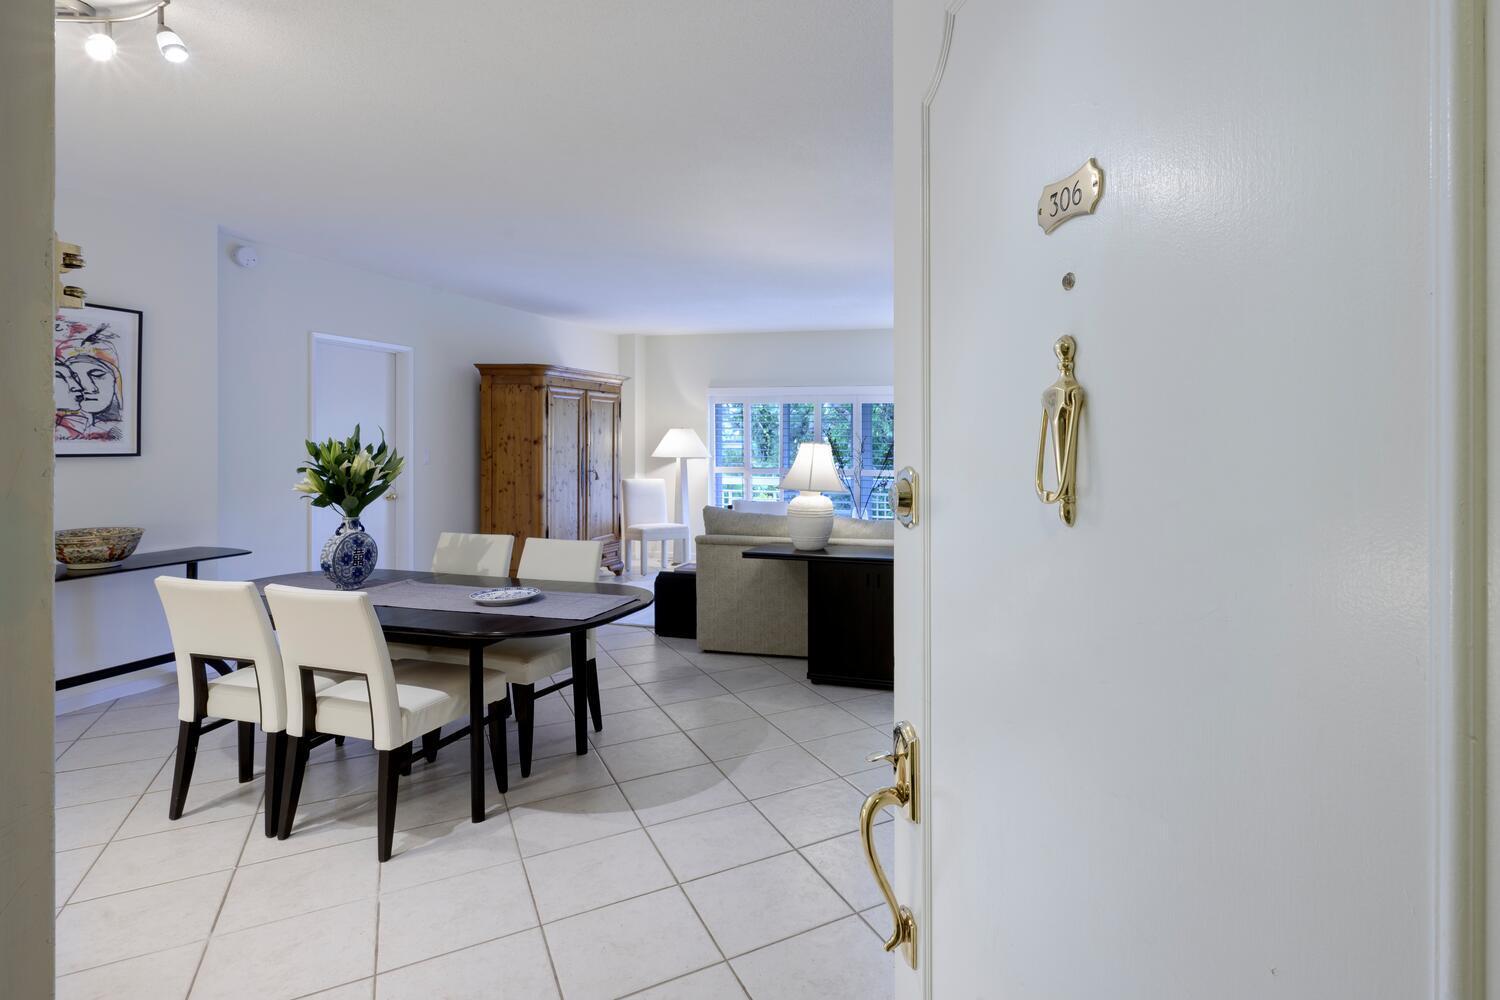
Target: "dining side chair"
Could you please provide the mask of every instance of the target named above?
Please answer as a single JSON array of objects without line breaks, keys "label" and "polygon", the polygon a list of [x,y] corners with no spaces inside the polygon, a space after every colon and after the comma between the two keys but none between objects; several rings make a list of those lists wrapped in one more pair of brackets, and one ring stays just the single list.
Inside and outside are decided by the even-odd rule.
[{"label": "dining side chair", "polygon": [[[514,535],[456,532],[440,532],[431,563],[431,573],[508,578],[511,572]],[[389,648],[392,660],[410,658],[467,665],[467,652],[463,650],[447,650],[421,645],[392,643]],[[441,731],[423,734],[421,755],[428,764],[436,762],[441,739]],[[409,761],[403,772],[410,773]],[[510,707],[508,701],[505,707],[508,715]]]},{"label": "dining side chair", "polygon": [[[571,686],[571,638],[564,636],[511,639],[486,648],[484,662],[487,670],[503,671],[509,682],[517,730],[520,772],[523,777],[530,777],[532,758],[535,699]],[[589,583],[597,581],[603,547],[599,541],[579,541],[531,537],[524,540],[517,575],[523,581],[559,581]],[[574,711],[590,711],[595,731],[602,731],[602,714],[597,683],[596,642],[592,629],[587,634],[587,657],[585,685],[587,706],[575,704]],[[539,689],[535,685],[560,671],[569,670],[570,678]]]},{"label": "dining side chair", "polygon": [[665,570],[668,565],[668,546],[671,541],[682,540],[685,558],[691,530],[687,524],[672,521],[668,513],[666,485],[664,480],[647,478],[627,478],[622,480],[623,561],[627,569],[630,563],[632,543],[640,545],[640,575],[644,577],[647,573],[649,548],[652,542],[661,542],[661,567]]},{"label": "dining side chair", "polygon": [[[372,741],[377,754],[377,857],[382,863],[391,857],[398,782],[404,765],[410,759],[413,740],[469,713],[468,674],[448,663],[404,659],[393,663],[379,622],[366,593],[314,590],[271,584],[264,588],[281,646],[287,697],[286,726],[289,742],[277,837],[284,840],[290,836],[310,749],[335,735]],[[483,739],[487,724],[496,786],[502,794],[507,788],[506,745],[501,708],[506,696],[506,678],[498,671],[486,671],[483,690],[486,714],[449,738]],[[330,677],[335,683],[320,688],[318,677]]]},{"label": "dining side chair", "polygon": [[431,564],[431,572],[436,573],[504,578],[511,575],[514,535],[449,532],[440,533]]},{"label": "dining side chair", "polygon": [[[213,581],[164,576],[154,580],[169,628],[177,668],[179,732],[168,815],[173,822],[182,816],[201,735],[234,721],[238,727],[238,778],[241,784],[250,781],[253,773],[254,728],[258,723],[267,736],[265,775],[265,834],[275,836],[286,743],[286,703],[283,664],[269,617],[254,584],[247,582]],[[331,686],[333,681],[321,678],[314,683],[319,689]],[[239,668],[231,670],[228,661],[235,661]]]}]

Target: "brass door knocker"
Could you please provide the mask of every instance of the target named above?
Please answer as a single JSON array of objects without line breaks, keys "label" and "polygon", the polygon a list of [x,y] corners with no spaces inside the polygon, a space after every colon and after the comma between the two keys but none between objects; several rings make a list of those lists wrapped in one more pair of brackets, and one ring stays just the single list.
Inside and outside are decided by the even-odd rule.
[{"label": "brass door knocker", "polygon": [[[1046,504],[1058,503],[1061,520],[1065,525],[1073,526],[1076,516],[1076,480],[1077,434],[1084,403],[1084,392],[1073,375],[1076,344],[1072,336],[1064,335],[1054,345],[1060,376],[1042,394],[1043,413],[1035,473],[1035,489],[1040,500]],[[1058,484],[1056,491],[1048,490],[1044,484],[1045,457],[1048,449],[1049,427],[1051,436],[1053,464]]]}]

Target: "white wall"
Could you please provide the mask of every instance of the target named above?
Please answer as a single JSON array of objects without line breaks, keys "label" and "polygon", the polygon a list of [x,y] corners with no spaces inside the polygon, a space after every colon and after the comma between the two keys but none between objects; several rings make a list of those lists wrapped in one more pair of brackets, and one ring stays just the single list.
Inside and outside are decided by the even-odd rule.
[{"label": "white wall", "polygon": [[[892,330],[864,330],[621,337],[620,367],[633,373],[636,425],[621,461],[627,474],[665,478],[671,498],[677,496],[676,461],[649,457],[667,428],[682,426],[695,428],[707,443],[709,389],[736,387],[830,386],[884,386],[894,382]],[[701,510],[708,498],[708,462],[693,461],[689,463],[691,517],[695,535],[703,530]]]},{"label": "white wall", "polygon": [[[144,527],[143,550],[218,543],[252,549],[253,556],[203,565],[203,577],[239,578],[306,569],[307,519],[303,503],[290,491],[308,427],[308,338],[312,331],[394,343],[414,348],[416,446],[409,457],[407,485],[416,505],[414,553],[431,552],[439,530],[477,528],[477,362],[554,362],[612,372],[620,361],[616,336],[258,244],[261,263],[253,270],[239,268],[228,257],[237,240],[221,234],[213,220],[81,191],[61,191],[56,202],[56,225],[66,240],[83,245],[88,265],[75,279],[95,302],[141,309],[143,313],[142,456],[58,459],[56,477],[56,526],[123,524]],[[165,652],[171,646],[151,582],[153,572],[66,583],[56,588],[56,676],[64,676]],[[86,688],[67,698],[89,700]]]},{"label": "white wall", "polygon": [[[69,280],[85,288],[91,302],[142,310],[142,448],[140,457],[60,457],[55,463],[55,523],[58,528],[100,525],[131,525],[145,528],[141,550],[217,544],[218,527],[216,275],[213,259],[217,231],[214,222],[132,199],[60,189],[55,208],[56,228],[64,240],[81,245],[88,266]],[[161,653],[170,646],[151,580],[155,573],[144,572],[68,583],[56,587],[56,673],[61,676]]]},{"label": "white wall", "polygon": [[617,336],[256,243],[260,261],[254,269],[239,268],[229,255],[241,241],[224,233],[218,244],[219,426],[219,528],[223,543],[254,549],[254,556],[235,561],[236,573],[256,576],[307,569],[308,539],[304,502],[291,492],[309,428],[308,347],[311,332],[392,343],[413,348],[416,437],[404,478],[416,505],[414,550],[420,563],[441,530],[478,530],[478,378],[474,363],[540,362],[614,372],[619,361]]}]

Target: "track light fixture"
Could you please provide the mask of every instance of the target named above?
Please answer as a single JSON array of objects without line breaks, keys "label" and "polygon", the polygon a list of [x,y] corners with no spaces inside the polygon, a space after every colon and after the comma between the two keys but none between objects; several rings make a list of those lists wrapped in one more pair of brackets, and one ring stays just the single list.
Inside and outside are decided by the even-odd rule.
[{"label": "track light fixture", "polygon": [[119,47],[113,37],[113,24],[142,20],[154,14],[157,20],[156,43],[163,57],[172,64],[188,61],[189,51],[181,36],[165,23],[165,9],[172,0],[154,0],[127,12],[112,12],[98,10],[85,0],[54,0],[54,16],[57,24],[86,24],[96,26],[96,30],[89,34],[84,43],[85,54],[96,61],[107,62],[114,58]]}]

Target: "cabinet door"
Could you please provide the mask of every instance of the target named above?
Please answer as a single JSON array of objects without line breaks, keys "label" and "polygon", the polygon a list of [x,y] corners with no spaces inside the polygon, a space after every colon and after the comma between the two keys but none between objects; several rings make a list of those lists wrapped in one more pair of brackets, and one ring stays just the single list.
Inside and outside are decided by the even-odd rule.
[{"label": "cabinet door", "polygon": [[586,539],[616,540],[618,531],[618,448],[619,398],[618,394],[589,391],[587,395],[587,468],[585,486],[587,498]]},{"label": "cabinet door", "polygon": [[548,386],[547,397],[545,494],[546,498],[545,535],[550,538],[577,539],[581,537],[583,502],[581,468],[583,446],[584,394],[576,389]]}]

